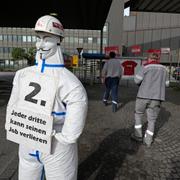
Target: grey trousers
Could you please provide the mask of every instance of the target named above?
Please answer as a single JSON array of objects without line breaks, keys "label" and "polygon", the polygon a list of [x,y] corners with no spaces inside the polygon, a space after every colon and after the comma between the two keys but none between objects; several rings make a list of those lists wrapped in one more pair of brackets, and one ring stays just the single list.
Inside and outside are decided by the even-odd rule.
[{"label": "grey trousers", "polygon": [[148,130],[154,134],[155,123],[158,117],[160,109],[161,103],[161,101],[160,100],[156,100],[146,99],[138,98],[136,99],[135,110],[135,126],[139,126],[142,125],[142,118],[146,111],[147,115],[147,122],[148,120],[147,130]]}]

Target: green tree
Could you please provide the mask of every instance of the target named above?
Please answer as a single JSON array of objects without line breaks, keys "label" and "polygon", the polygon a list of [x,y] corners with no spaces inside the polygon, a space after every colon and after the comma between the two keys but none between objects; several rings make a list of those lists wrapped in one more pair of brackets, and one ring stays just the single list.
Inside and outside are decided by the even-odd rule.
[{"label": "green tree", "polygon": [[28,52],[24,54],[24,58],[28,60],[27,61],[28,65],[34,65],[35,63],[35,56],[36,48],[34,47],[30,47],[32,48],[29,48]]},{"label": "green tree", "polygon": [[25,54],[25,50],[22,48],[13,48],[12,53],[11,54],[14,60],[19,60],[23,59]]},{"label": "green tree", "polygon": [[13,59],[15,60],[19,60],[26,59],[28,64],[28,65],[32,65],[34,64],[35,54],[35,49],[36,51],[35,47],[30,47],[32,48],[29,48],[28,52],[24,52],[26,51],[22,48],[13,48],[12,52],[11,54]]}]

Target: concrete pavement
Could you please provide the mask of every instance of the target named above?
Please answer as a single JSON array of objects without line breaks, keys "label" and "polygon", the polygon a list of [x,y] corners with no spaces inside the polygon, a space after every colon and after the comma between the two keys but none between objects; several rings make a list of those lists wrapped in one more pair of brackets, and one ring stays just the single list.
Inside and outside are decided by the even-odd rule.
[{"label": "concrete pavement", "polygon": [[[85,130],[80,141],[81,162],[79,166],[79,180],[91,179],[92,180],[169,180],[180,179],[180,123],[179,119],[180,115],[180,92],[172,89],[168,88],[166,92],[167,96],[167,101],[163,103],[159,117],[156,125],[155,136],[155,140],[151,147],[149,148],[140,143],[136,143],[130,139],[130,135],[133,129],[134,111],[137,88],[136,86],[121,86],[119,91],[120,95],[120,100],[122,104],[117,113],[111,113],[111,105],[105,107],[100,100],[102,90],[102,86],[94,86],[93,88],[87,87],[90,101],[89,106],[89,111]],[[146,115],[143,120],[144,122],[144,128],[146,125]]]},{"label": "concrete pavement", "polygon": [[[126,82],[121,84],[119,91],[119,94],[121,105],[116,113],[112,113],[111,108],[111,104],[105,107],[101,101],[103,90],[103,85],[86,86],[89,99],[89,107],[87,119],[84,131],[79,140],[79,167],[78,180],[176,180],[180,179],[180,123],[179,119],[180,115],[180,91],[176,91],[171,88],[167,88],[167,101],[163,103],[159,117],[156,126],[155,140],[151,147],[148,148],[140,143],[136,143],[130,139],[130,135],[133,129],[135,99],[137,91],[137,87],[135,85],[128,83],[128,88]],[[4,127],[6,106],[8,99],[8,92],[5,96],[0,94],[0,180],[17,180],[17,165],[18,167],[17,151],[18,145],[6,140]],[[144,128],[146,125],[146,117],[144,117]]]}]

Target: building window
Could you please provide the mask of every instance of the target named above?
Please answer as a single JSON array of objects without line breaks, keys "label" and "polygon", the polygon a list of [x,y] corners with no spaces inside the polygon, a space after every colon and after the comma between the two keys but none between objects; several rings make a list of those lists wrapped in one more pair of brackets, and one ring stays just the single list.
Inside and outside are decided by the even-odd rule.
[{"label": "building window", "polygon": [[97,44],[97,37],[93,37],[93,43],[96,44]]},{"label": "building window", "polygon": [[6,41],[7,41],[8,37],[7,39],[7,35],[3,35],[3,40]]},{"label": "building window", "polygon": [[106,45],[107,45],[107,38],[103,38],[103,44]]},{"label": "building window", "polygon": [[79,38],[79,44],[83,44],[83,38]]},{"label": "building window", "polygon": [[97,43],[100,44],[101,42],[100,38],[97,38]]},{"label": "building window", "polygon": [[37,40],[36,36],[32,36],[32,42],[36,42]]},{"label": "building window", "polygon": [[31,36],[27,36],[27,42],[31,42],[32,40],[31,41]]},{"label": "building window", "polygon": [[107,32],[108,30],[107,26],[106,24],[103,28],[103,32]]},{"label": "building window", "polygon": [[69,41],[69,37],[65,37],[64,40],[65,43],[68,43]]},{"label": "building window", "polygon": [[74,42],[77,43],[78,43],[78,38],[76,37],[74,37]]},{"label": "building window", "polygon": [[22,36],[20,35],[18,35],[18,42],[22,42]]},{"label": "building window", "polygon": [[3,47],[0,47],[0,53],[3,53]]},{"label": "building window", "polygon": [[12,42],[12,35],[8,35],[7,38],[8,36],[8,41],[11,42]]},{"label": "building window", "polygon": [[24,34],[22,37],[22,41],[25,42],[27,42],[27,38]]},{"label": "building window", "polygon": [[0,36],[0,40],[2,41],[3,40],[3,36],[1,34]]},{"label": "building window", "polygon": [[9,51],[8,47],[4,47],[4,53],[8,53]]},{"label": "building window", "polygon": [[13,38],[13,42],[17,42],[17,35],[13,35],[12,38]]},{"label": "building window", "polygon": [[92,50],[88,50],[88,53],[92,53],[94,51]]},{"label": "building window", "polygon": [[92,43],[93,39],[92,37],[88,37],[88,43]]},{"label": "building window", "polygon": [[88,38],[86,37],[84,37],[83,40],[84,43],[88,43]]},{"label": "building window", "polygon": [[8,53],[12,53],[12,49],[14,49],[12,47],[8,47]]},{"label": "building window", "polygon": [[70,43],[73,43],[74,42],[74,38],[72,37],[70,37],[69,40]]}]

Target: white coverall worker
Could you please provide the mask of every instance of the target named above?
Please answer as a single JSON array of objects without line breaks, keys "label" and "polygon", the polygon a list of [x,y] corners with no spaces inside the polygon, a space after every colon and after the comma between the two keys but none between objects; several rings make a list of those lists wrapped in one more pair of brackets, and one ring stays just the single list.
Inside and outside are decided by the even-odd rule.
[{"label": "white coverall worker", "polygon": [[68,70],[64,67],[64,63],[60,45],[60,40],[63,36],[63,27],[59,20],[52,16],[47,15],[38,19],[35,28],[35,30],[39,39],[36,44],[37,51],[36,54],[36,63],[34,66],[25,68],[17,71],[13,83],[13,88],[8,106],[15,103],[18,99],[19,93],[18,85],[21,81],[21,77],[25,75],[29,71],[36,73],[40,73],[52,76],[57,80],[57,89],[54,101],[54,105],[52,111],[53,119],[52,148],[52,152],[50,155],[42,153],[35,149],[30,149],[21,145],[19,147],[19,180],[42,180],[45,174],[46,180],[76,180],[77,178],[78,157],[77,146],[77,140],[83,131],[87,110],[87,94],[81,82]]},{"label": "white coverall worker", "polygon": [[143,141],[144,141],[145,145],[150,146],[153,140],[154,130],[156,121],[160,110],[161,102],[165,100],[165,87],[168,87],[169,85],[168,75],[166,69],[163,65],[155,63],[152,63],[147,65],[142,67],[142,68],[135,76],[135,83],[139,85],[139,88],[136,100],[135,109],[135,126],[134,133],[135,139],[141,141],[143,137],[142,132],[142,118],[146,110],[147,112],[147,119],[148,123],[144,137]]}]

